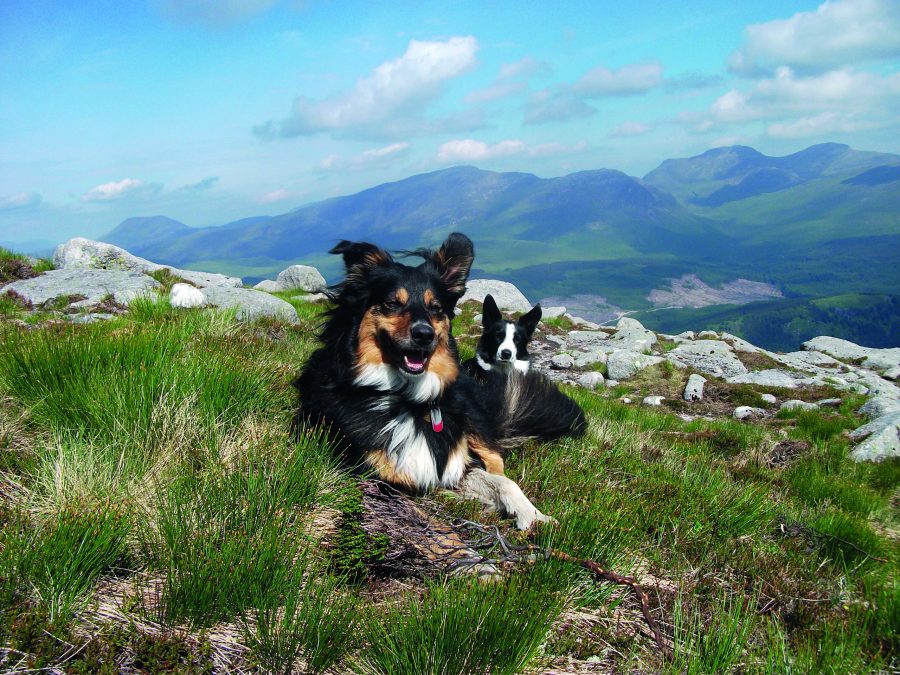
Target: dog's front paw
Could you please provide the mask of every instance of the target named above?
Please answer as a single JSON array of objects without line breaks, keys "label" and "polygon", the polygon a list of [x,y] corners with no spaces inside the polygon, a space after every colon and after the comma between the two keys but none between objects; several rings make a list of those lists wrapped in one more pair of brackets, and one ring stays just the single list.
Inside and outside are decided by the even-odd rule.
[{"label": "dog's front paw", "polygon": [[529,530],[538,523],[545,523],[553,525],[558,525],[558,521],[551,516],[541,513],[538,509],[533,509],[526,513],[518,513],[516,517],[516,528],[523,531]]}]

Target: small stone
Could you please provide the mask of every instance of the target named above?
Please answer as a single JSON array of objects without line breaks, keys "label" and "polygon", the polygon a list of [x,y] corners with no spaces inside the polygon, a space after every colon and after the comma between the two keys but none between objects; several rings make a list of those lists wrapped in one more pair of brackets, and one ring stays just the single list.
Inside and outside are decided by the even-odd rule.
[{"label": "small stone", "polygon": [[480,314],[476,314],[473,318],[473,321],[478,324],[481,324],[483,320],[483,314],[479,313]]},{"label": "small stone", "polygon": [[326,281],[319,271],[314,267],[296,264],[298,265],[292,265],[282,271],[277,275],[275,283],[279,285],[281,290],[302,290],[307,292],[318,293],[326,290]]},{"label": "small stone", "polygon": [[720,337],[717,332],[710,330],[704,330],[699,333],[697,337],[700,339],[711,339],[716,340]]},{"label": "small stone", "polygon": [[853,450],[850,455],[856,462],[865,461],[879,462],[894,457],[900,456],[900,410],[884,415],[853,431],[848,434],[851,439],[859,439],[869,436]]},{"label": "small stone", "polygon": [[689,377],[684,390],[683,397],[685,401],[697,401],[702,400],[703,396],[704,386],[707,380],[698,374],[691,374]]},{"label": "small stone", "polygon": [[173,285],[169,295],[170,303],[173,307],[183,308],[203,307],[206,303],[206,298],[201,290],[191,285],[183,283],[177,283]]},{"label": "small stone", "polygon": [[695,340],[695,331],[685,331],[675,336],[686,340]]},{"label": "small stone", "polygon": [[606,379],[604,384],[606,388],[610,389],[615,387],[618,386],[619,382],[617,380],[613,379]]},{"label": "small stone", "polygon": [[842,398],[829,398],[816,401],[820,407],[839,407],[842,403]]},{"label": "small stone", "polygon": [[644,397],[642,404],[648,406],[661,406],[664,399],[664,396],[654,395]]},{"label": "small stone", "polygon": [[775,404],[777,401],[776,397],[771,394],[765,393],[760,395],[760,398],[765,402],[771,404]]},{"label": "small stone", "polygon": [[894,381],[900,379],[900,366],[895,366],[885,371],[882,375],[885,378]]},{"label": "small stone", "polygon": [[254,289],[263,291],[268,292],[275,292],[283,290],[278,282],[268,279],[266,279],[261,281],[253,286]]},{"label": "small stone", "polygon": [[554,306],[550,307],[542,308],[542,318],[545,319],[558,318],[563,317],[566,313],[566,308],[561,306]]},{"label": "small stone", "polygon": [[637,371],[662,361],[661,357],[650,356],[627,350],[615,351],[607,357],[607,368],[608,376],[617,380],[627,379],[633,376]]},{"label": "small stone", "polygon": [[628,397],[623,397],[619,400],[623,403],[628,404],[632,403],[632,399]]},{"label": "small stone", "polygon": [[858,410],[859,414],[866,416],[872,419],[894,412],[900,411],[900,400],[895,399],[885,396],[875,396],[866,401]]},{"label": "small stone", "polygon": [[765,411],[762,409],[750,406],[739,406],[734,410],[733,415],[734,419],[741,420],[757,417],[764,415]]},{"label": "small stone", "polygon": [[795,399],[783,401],[780,407],[780,410],[790,411],[797,410],[801,410],[810,411],[820,409],[818,404]]},{"label": "small stone", "polygon": [[551,367],[555,369],[568,369],[573,367],[575,362],[573,357],[568,354],[557,354],[552,357],[551,362]]},{"label": "small stone", "polygon": [[605,383],[605,379],[601,372],[591,371],[582,374],[578,380],[578,385],[592,390]]}]

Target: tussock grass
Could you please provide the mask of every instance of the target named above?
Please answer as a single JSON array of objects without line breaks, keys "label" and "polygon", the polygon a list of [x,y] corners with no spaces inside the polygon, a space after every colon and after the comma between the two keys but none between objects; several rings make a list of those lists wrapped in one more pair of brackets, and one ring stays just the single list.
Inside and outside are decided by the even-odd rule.
[{"label": "tussock grass", "polygon": [[423,594],[408,594],[397,604],[384,609],[373,609],[364,617],[364,628],[371,641],[356,665],[358,672],[389,675],[412,673],[445,675],[479,673],[513,674],[521,672],[534,662],[554,620],[558,617],[566,601],[566,596],[553,592],[558,583],[553,565],[545,564],[503,580],[488,584],[469,579],[453,580],[427,586]]},{"label": "tussock grass", "polygon": [[35,527],[24,519],[7,526],[2,532],[2,552],[0,556],[0,569],[7,584],[14,583],[30,592],[45,611],[51,624],[66,619],[85,597],[93,582],[104,572],[110,569],[125,553],[125,543],[132,523],[127,516],[108,504],[93,504],[80,507],[69,507],[61,511],[53,518]]},{"label": "tussock grass", "polygon": [[756,622],[754,597],[738,598],[731,596],[715,600],[713,604],[702,612],[697,607],[687,608],[695,604],[695,600],[686,598],[683,593],[676,598],[673,615],[674,633],[674,656],[669,666],[669,672],[701,675],[731,672],[740,661],[742,655],[748,644],[748,640]]}]

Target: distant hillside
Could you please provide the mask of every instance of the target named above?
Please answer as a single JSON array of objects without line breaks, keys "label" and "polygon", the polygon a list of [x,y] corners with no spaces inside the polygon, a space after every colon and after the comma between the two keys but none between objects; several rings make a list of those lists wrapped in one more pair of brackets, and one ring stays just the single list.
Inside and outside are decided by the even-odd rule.
[{"label": "distant hillside", "polygon": [[524,173],[499,173],[462,166],[423,174],[301,207],[280,215],[245,219],[218,227],[192,228],[163,217],[128,219],[105,238],[161,263],[214,270],[254,282],[298,261],[315,264],[331,279],[340,272],[339,262],[325,252],[339,239],[368,239],[395,250],[434,244],[453,230],[465,231],[476,243],[475,276],[503,278],[520,285],[531,299],[598,296],[610,307],[634,310],[649,309],[648,293],[669,287],[670,280],[692,274],[714,288],[739,278],[765,283],[788,298],[830,296],[851,293],[894,293],[900,286],[900,155],[858,151],[841,144],[820,144],[784,157],[769,157],[747,146],[718,148],[690,158],[666,160],[642,179],[604,168],[547,179]]},{"label": "distant hillside", "polygon": [[864,294],[846,294],[837,296],[755,303],[741,306],[725,305],[694,309],[647,311],[636,314],[635,318],[654,330],[671,334],[676,334],[686,330],[713,330],[734,333],[758,346],[777,351],[793,351],[803,342],[816,336],[825,334],[873,347],[892,347],[900,345],[900,295]]}]

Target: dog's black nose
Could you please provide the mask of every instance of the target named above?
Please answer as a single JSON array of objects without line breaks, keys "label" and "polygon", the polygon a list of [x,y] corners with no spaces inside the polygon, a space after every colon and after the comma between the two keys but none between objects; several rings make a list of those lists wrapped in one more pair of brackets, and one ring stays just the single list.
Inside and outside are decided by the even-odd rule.
[{"label": "dog's black nose", "polygon": [[416,323],[411,328],[411,338],[414,343],[419,346],[425,346],[430,344],[434,340],[435,332],[431,326],[425,323]]},{"label": "dog's black nose", "polygon": [[500,352],[500,356],[501,360],[510,360],[512,356],[512,351],[508,349],[504,349]]}]

